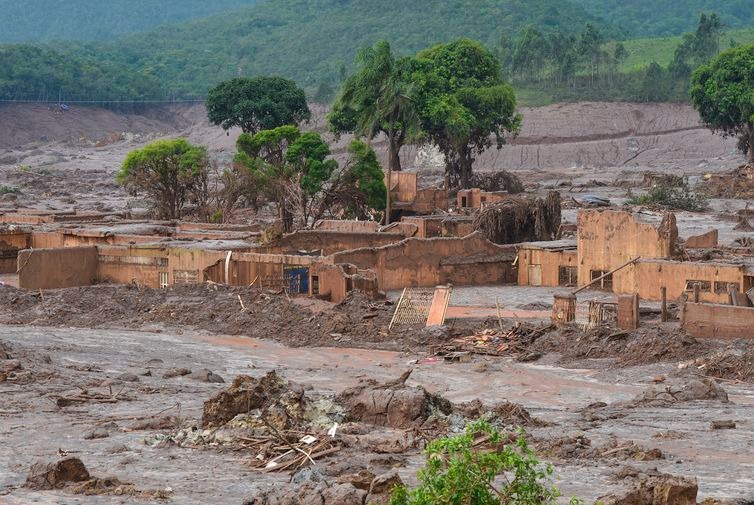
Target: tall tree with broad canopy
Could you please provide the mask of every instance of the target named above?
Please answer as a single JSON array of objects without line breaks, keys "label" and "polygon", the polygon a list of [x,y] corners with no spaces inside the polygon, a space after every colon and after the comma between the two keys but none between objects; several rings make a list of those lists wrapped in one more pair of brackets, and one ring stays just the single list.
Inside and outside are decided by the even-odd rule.
[{"label": "tall tree with broad canopy", "polygon": [[413,139],[418,133],[419,124],[412,98],[412,88],[407,71],[409,58],[396,59],[393,55],[389,43],[381,40],[372,47],[361,50],[357,55],[355,63],[356,71],[346,79],[328,117],[329,129],[337,135],[349,133],[372,140],[381,133],[386,135],[389,149],[388,170],[401,170],[400,150],[404,143]]},{"label": "tall tree with broad canopy", "polygon": [[184,139],[156,141],[129,153],[126,157],[116,177],[118,183],[125,186],[134,196],[142,190],[150,196],[159,218],[166,219],[180,219],[185,202],[193,200],[200,201],[206,200],[207,180],[210,161],[205,147],[192,145]]},{"label": "tall tree with broad canopy", "polygon": [[259,76],[251,78],[241,77],[222,82],[209,91],[206,104],[209,118],[212,124],[219,125],[227,130],[233,127],[240,127],[244,133],[252,134],[285,125],[296,124],[311,119],[311,114],[306,99],[305,92],[293,81],[280,77]]},{"label": "tall tree with broad canopy", "polygon": [[[401,170],[400,151],[403,145],[408,141],[417,139],[420,131],[418,115],[412,95],[413,89],[408,72],[411,67],[411,58],[394,59],[389,42],[379,41],[372,47],[360,51],[356,59],[357,71],[344,82],[341,92],[328,118],[331,131],[338,135],[349,131],[371,140],[381,133],[386,136],[388,144],[388,182],[392,177],[392,171]],[[386,204],[385,223],[389,225],[391,213],[390,195],[388,191]]]},{"label": "tall tree with broad canopy", "polygon": [[722,53],[708,64],[700,66],[692,75],[691,99],[702,120],[712,131],[720,133],[724,136],[737,136],[739,149],[746,154],[749,163],[754,163],[754,45],[747,45],[730,49]]},{"label": "tall tree with broad canopy", "polygon": [[328,158],[330,151],[328,144],[315,132],[302,133],[296,126],[287,125],[269,130],[263,130],[253,135],[246,133],[241,134],[237,141],[238,152],[235,160],[253,173],[270,198],[277,202],[280,217],[285,232],[292,231],[294,215],[298,215],[302,227],[308,226],[313,210],[313,197],[322,190],[324,185],[338,166],[337,161]]},{"label": "tall tree with broad canopy", "polygon": [[501,78],[500,63],[493,54],[479,43],[468,39],[461,39],[447,44],[441,44],[420,52],[415,59],[412,77],[417,86],[417,103],[422,129],[429,140],[436,144],[445,157],[446,175],[452,184],[468,188],[471,181],[474,157],[492,146],[494,136],[498,150],[505,144],[505,134],[515,134],[520,130],[521,116],[516,113],[516,100],[513,88]]}]

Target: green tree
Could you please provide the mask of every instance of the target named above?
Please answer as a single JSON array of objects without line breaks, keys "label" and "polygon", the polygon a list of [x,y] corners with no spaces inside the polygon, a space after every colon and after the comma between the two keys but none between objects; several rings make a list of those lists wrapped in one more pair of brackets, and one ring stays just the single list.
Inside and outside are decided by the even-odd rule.
[{"label": "green tree", "polygon": [[492,136],[496,139],[497,148],[501,149],[505,142],[504,133],[518,133],[522,117],[516,113],[516,100],[513,88],[502,79],[499,62],[492,53],[477,42],[466,39],[460,39],[448,44],[441,44],[421,52],[417,56],[412,77],[417,84],[417,103],[422,129],[429,140],[435,144],[444,155],[446,164],[446,174],[453,183],[468,187],[471,180],[474,156],[492,146]]},{"label": "green tree", "polygon": [[411,139],[418,133],[418,122],[411,94],[412,90],[407,75],[408,59],[395,60],[388,42],[380,41],[372,47],[360,51],[355,62],[356,71],[347,78],[328,118],[331,131],[336,134],[351,132],[371,140],[381,133],[387,136],[389,155],[388,160],[389,170],[401,170],[400,150],[406,141]]},{"label": "green tree", "polygon": [[709,128],[726,136],[737,136],[739,140],[738,146],[747,156],[749,163],[754,163],[754,45],[745,45],[726,50],[708,64],[699,67],[692,75],[691,100],[702,120]]},{"label": "green tree", "polygon": [[[549,483],[553,471],[552,467],[541,465],[529,447],[523,434],[513,435],[501,433],[487,422],[479,421],[468,426],[464,434],[432,441],[425,450],[427,464],[418,472],[419,486],[412,490],[398,486],[393,492],[390,505],[434,505],[438,504],[457,505],[498,505],[502,504],[517,505],[555,505],[560,492]],[[484,446],[477,442],[483,437],[488,438]],[[503,483],[495,482],[500,477]]]},{"label": "green tree", "polygon": [[180,219],[184,205],[189,200],[205,200],[206,182],[210,162],[205,147],[193,145],[182,139],[156,141],[129,153],[126,157],[116,177],[117,182],[125,187],[134,195],[141,191],[149,195],[159,217],[166,219]]},{"label": "green tree", "polygon": [[657,102],[667,99],[668,93],[667,78],[665,69],[656,62],[653,61],[646,69],[642,82],[640,92],[642,100],[650,102]]},{"label": "green tree", "polygon": [[358,140],[353,140],[348,147],[349,158],[338,185],[339,190],[334,192],[342,203],[348,215],[361,219],[367,219],[372,211],[383,212],[386,207],[386,198],[387,190],[385,185],[383,172],[374,150],[367,144]]},{"label": "green tree", "polygon": [[243,133],[238,137],[236,161],[251,171],[254,177],[265,190],[269,198],[276,201],[280,217],[285,231],[292,231],[294,218],[298,216],[300,227],[309,225],[315,206],[315,196],[323,190],[324,186],[338,165],[336,161],[328,158],[330,154],[329,148],[320,135],[314,132],[303,133],[295,126],[288,125],[268,130],[263,130],[255,134]]},{"label": "green tree", "polygon": [[262,130],[269,130],[283,125],[296,124],[310,119],[311,113],[307,105],[305,92],[292,81],[281,77],[262,77],[249,78],[241,77],[224,81],[209,91],[206,101],[209,119],[213,124],[222,126],[225,130],[235,127],[240,127],[244,133],[254,134]]},{"label": "green tree", "polygon": [[[407,141],[415,139],[419,136],[419,121],[413,96],[413,88],[408,75],[412,60],[405,58],[397,60],[393,56],[389,43],[385,41],[380,41],[370,48],[366,48],[359,53],[356,60],[356,72],[347,79],[328,119],[332,131],[337,134],[351,132],[371,140],[381,133],[386,136],[388,145],[388,180],[392,179],[392,171],[401,169],[400,150]],[[389,223],[391,216],[391,205],[389,192],[386,205],[385,224]]]}]

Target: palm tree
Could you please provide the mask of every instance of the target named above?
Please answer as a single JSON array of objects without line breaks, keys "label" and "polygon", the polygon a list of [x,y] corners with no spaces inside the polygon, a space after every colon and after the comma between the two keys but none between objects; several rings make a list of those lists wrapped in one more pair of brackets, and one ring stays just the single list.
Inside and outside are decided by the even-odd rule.
[{"label": "palm tree", "polygon": [[380,41],[372,47],[360,51],[356,60],[358,70],[347,79],[335,107],[344,110],[349,110],[354,120],[352,127],[356,135],[366,137],[369,142],[382,132],[386,135],[388,143],[388,184],[386,212],[386,225],[390,222],[391,207],[390,186],[392,171],[401,171],[400,150],[404,143],[418,137],[419,121],[412,97],[412,87],[406,78],[408,59],[395,60],[388,42]]}]

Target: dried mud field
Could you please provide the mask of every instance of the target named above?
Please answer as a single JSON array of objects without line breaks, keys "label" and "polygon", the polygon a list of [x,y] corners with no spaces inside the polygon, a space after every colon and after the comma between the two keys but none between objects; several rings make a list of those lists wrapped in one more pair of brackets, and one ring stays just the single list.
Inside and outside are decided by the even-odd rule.
[{"label": "dried mud field", "polygon": [[[307,491],[312,503],[359,503],[368,495],[371,479],[388,476],[412,485],[422,461],[421,449],[432,437],[460,431],[467,420],[483,416],[506,430],[522,425],[539,457],[556,465],[556,483],[566,496],[578,496],[590,501],[611,493],[619,495],[655,473],[697,478],[700,499],[751,500],[754,496],[754,423],[754,350],[750,344],[697,341],[679,333],[676,325],[647,322],[642,329],[622,337],[549,328],[538,337],[525,339],[506,356],[474,355],[468,362],[437,360],[429,350],[479,329],[472,325],[441,334],[415,330],[413,341],[393,333],[396,340],[372,337],[386,332],[388,306],[353,298],[340,307],[327,304],[304,305],[277,295],[238,288],[184,288],[179,292],[107,286],[46,291],[44,297],[0,287],[0,395],[4,398],[0,410],[0,503],[123,503],[164,501],[183,504],[226,503],[299,503],[284,494]],[[81,459],[93,479],[43,491],[25,482],[35,461],[56,462],[62,457]],[[265,472],[265,465],[274,458],[278,435],[291,443],[308,434],[324,445],[314,465]],[[231,395],[246,375],[244,388],[260,392],[239,407]],[[333,321],[342,321],[344,307],[351,319],[334,334]],[[735,429],[712,429],[720,421],[733,421]],[[384,492],[369,494],[369,501],[385,499]],[[281,314],[289,322],[274,329]],[[541,322],[529,321],[530,327],[547,327]],[[335,438],[326,434],[336,422]],[[248,301],[241,310],[237,295]]]},{"label": "dried mud field", "polygon": [[[483,418],[516,436],[525,436],[540,459],[555,465],[555,482],[565,497],[578,496],[588,503],[613,494],[614,503],[638,503],[626,495],[670,486],[681,495],[697,483],[699,503],[754,503],[754,346],[751,341],[726,342],[694,339],[679,331],[677,323],[660,323],[656,307],[646,306],[641,328],[633,332],[550,327],[551,289],[504,287],[463,288],[455,291],[448,325],[439,329],[404,328],[387,331],[395,304],[353,296],[338,305],[252,289],[207,285],[163,290],[107,285],[36,292],[23,292],[0,283],[0,505],[145,503],[271,505],[385,503],[394,483],[414,484],[428,440],[461,431],[469,420]],[[485,153],[475,163],[478,171],[508,170],[517,174],[531,193],[557,188],[566,202],[562,216],[574,223],[578,198],[590,193],[621,204],[631,191],[644,191],[645,174],[683,173],[692,184],[703,184],[704,176],[728,172],[742,163],[734,142],[713,135],[699,125],[695,111],[686,105],[576,103],[523,110],[524,130],[502,150]],[[117,186],[113,177],[126,153],[154,139],[181,136],[206,145],[221,165],[232,159],[236,133],[209,126],[202,106],[168,107],[135,114],[76,108],[65,112],[38,106],[1,106],[0,111],[0,187],[13,188],[0,194],[0,210],[91,210],[145,215],[147,207]],[[739,211],[751,202],[723,193],[712,195],[708,213],[677,213],[679,227],[686,236],[717,227],[723,244],[754,234],[737,228]],[[403,150],[404,162],[433,180],[441,173],[435,153],[409,147]],[[468,360],[443,359],[442,349],[482,341],[506,350],[490,354],[474,351]],[[499,329],[494,300],[502,300],[505,328]],[[316,110],[313,126],[323,131],[324,110]],[[347,139],[339,139],[333,154],[342,158]],[[587,292],[584,299],[599,299],[604,293]]]}]

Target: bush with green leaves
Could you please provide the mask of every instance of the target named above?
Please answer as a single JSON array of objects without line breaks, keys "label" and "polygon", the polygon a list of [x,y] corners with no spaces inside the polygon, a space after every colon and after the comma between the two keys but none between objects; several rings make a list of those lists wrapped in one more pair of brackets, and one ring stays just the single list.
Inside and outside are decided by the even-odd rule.
[{"label": "bush with green leaves", "polygon": [[[418,472],[419,486],[413,489],[401,486],[395,488],[389,505],[435,505],[439,504],[456,505],[472,504],[477,505],[526,505],[537,504],[541,505],[556,504],[560,493],[551,483],[553,466],[540,463],[528,445],[523,432],[511,433],[501,432],[486,421],[477,421],[467,426],[465,433],[432,441],[426,448],[426,466]],[[572,504],[581,503],[573,498]]]},{"label": "bush with green leaves", "polygon": [[703,195],[694,191],[685,182],[679,187],[675,187],[663,184],[654,185],[646,194],[638,195],[629,195],[628,201],[624,202],[628,205],[659,205],[673,210],[702,211],[706,209],[708,205],[707,198]]},{"label": "bush with green leaves", "polygon": [[19,188],[14,186],[0,185],[0,195],[7,194],[12,194],[19,193],[20,189]]},{"label": "bush with green leaves", "polygon": [[192,145],[184,139],[154,141],[142,148],[129,152],[116,176],[117,182],[122,185],[133,195],[143,192],[149,196],[159,218],[170,219],[180,218],[185,204],[191,201],[197,203],[206,201],[208,171],[210,161],[205,147]]}]

